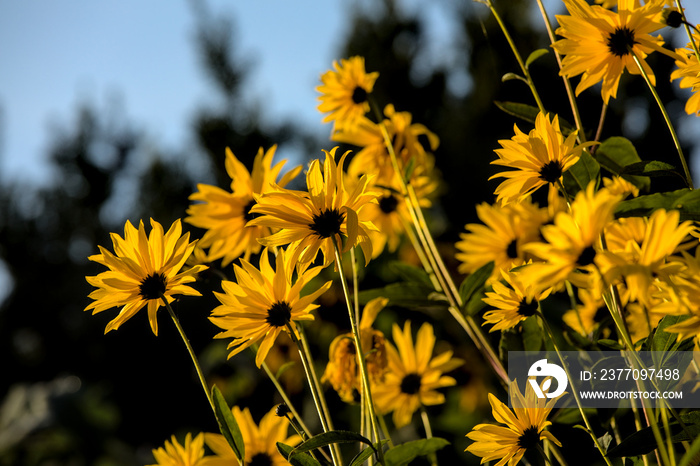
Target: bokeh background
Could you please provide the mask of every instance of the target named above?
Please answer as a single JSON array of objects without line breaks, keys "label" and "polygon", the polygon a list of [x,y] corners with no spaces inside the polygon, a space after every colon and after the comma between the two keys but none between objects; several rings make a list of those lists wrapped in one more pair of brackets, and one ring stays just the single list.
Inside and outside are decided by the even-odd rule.
[{"label": "bokeh background", "polygon": [[[198,182],[228,187],[223,151],[228,147],[249,167],[258,148],[279,144],[278,157],[290,158],[289,166],[306,163],[334,145],[316,107],[318,77],[334,60],[352,55],[365,55],[368,70],[381,72],[374,92],[379,102],[394,104],[441,137],[435,160],[444,180],[441,196],[429,213],[431,224],[448,263],[455,268],[453,244],[466,223],[476,221],[474,205],[493,201],[494,182],[488,182],[496,140],[511,137],[514,118],[497,109],[493,101],[532,102],[526,87],[518,81],[500,82],[505,73],[518,70],[511,51],[485,5],[466,0],[298,1],[225,1],[221,0],[88,2],[39,0],[0,3],[0,248],[0,465],[124,465],[152,463],[151,451],[173,434],[216,430],[209,407],[194,376],[189,357],[171,322],[161,316],[160,336],[153,336],[143,313],[107,336],[102,333],[116,311],[93,316],[83,312],[91,289],[83,277],[100,273],[100,266],[86,260],[101,245],[110,246],[109,231],[123,232],[124,221],[154,218],[165,225],[183,216]],[[432,321],[439,336],[471,363],[455,374],[462,388],[449,395],[447,407],[433,410],[436,433],[454,444],[439,456],[447,464],[479,462],[465,452],[465,434],[491,412],[484,402],[494,383],[465,338],[426,309],[393,308],[382,313],[377,325],[388,334],[391,320]],[[249,406],[257,418],[280,401],[271,384],[261,377],[248,354],[226,362],[225,342],[211,339],[217,330],[206,318],[216,302],[211,293],[220,287],[213,274],[197,284],[204,297],[181,300],[176,308],[210,379],[223,389],[230,403]],[[621,134],[632,140],[643,159],[676,162],[669,135],[641,79],[624,76],[617,100],[611,101],[603,138]],[[697,120],[682,111],[687,94],[666,79],[673,67],[672,61],[656,53],[649,60],[658,77],[658,89],[674,120],[696,173]],[[510,0],[496,3],[523,54],[548,45],[534,1]],[[319,369],[323,368],[330,340],[345,329],[342,310],[335,313],[340,290],[334,288],[324,299],[317,323],[309,328]],[[548,109],[571,119],[552,53],[533,64],[532,73]],[[375,260],[363,275],[363,290],[398,279],[391,262],[405,257],[398,253]],[[284,383],[314,424],[313,408],[294,367],[283,374]],[[602,104],[596,87],[580,99],[584,123],[593,133]],[[284,341],[270,361],[279,367],[295,353]],[[399,440],[421,435],[417,422],[397,434]],[[675,46],[685,45],[685,37],[663,29],[664,38]],[[653,179],[661,189],[681,188],[679,179]],[[340,415],[346,410],[330,390],[327,397]],[[550,16],[562,10],[561,2],[548,1]],[[688,5],[689,20],[699,20],[697,5]],[[190,227],[194,238],[203,233]]]}]

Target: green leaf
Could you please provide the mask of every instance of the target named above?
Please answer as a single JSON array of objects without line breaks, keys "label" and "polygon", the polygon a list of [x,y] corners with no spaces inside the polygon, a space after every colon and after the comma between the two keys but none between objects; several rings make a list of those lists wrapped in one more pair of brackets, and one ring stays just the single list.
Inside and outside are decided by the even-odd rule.
[{"label": "green leaf", "polygon": [[336,430],[319,434],[313,437],[308,439],[291,451],[292,456],[332,444],[339,443],[352,443],[359,442],[367,444],[374,450],[374,447],[371,441],[365,437],[353,431],[346,431]]},{"label": "green leaf", "polygon": [[394,447],[386,452],[384,456],[385,462],[385,466],[403,466],[408,464],[417,457],[432,454],[450,444],[447,440],[436,437],[412,441]]},{"label": "green leaf", "polygon": [[588,152],[584,151],[577,162],[568,170],[563,174],[563,184],[568,194],[573,197],[578,192],[585,189],[591,181],[597,181],[600,171],[600,165]]},{"label": "green leaf", "polygon": [[421,268],[399,261],[393,261],[389,264],[389,268],[398,274],[404,281],[416,283],[431,289],[433,285],[428,274]]},{"label": "green leaf", "polygon": [[[653,451],[657,446],[655,438],[651,427],[645,427],[626,438],[618,445],[613,448],[608,452],[607,456],[612,458],[644,455]],[[681,419],[685,425],[685,429],[677,422],[673,422],[669,424],[672,443],[695,440],[700,434],[700,411],[694,411],[680,414]],[[662,437],[666,437],[662,429]]]},{"label": "green leaf", "polygon": [[502,76],[501,80],[504,82],[512,80],[519,80],[524,82],[528,85],[528,81],[523,77],[515,73],[509,72]]},{"label": "green leaf", "polygon": [[[616,175],[621,175],[625,167],[642,161],[641,160],[633,144],[627,138],[616,136],[608,139],[598,146],[595,151],[595,157],[602,167]],[[642,190],[648,190],[650,186],[650,179],[646,176],[640,176],[624,175],[623,177]]]},{"label": "green leaf", "polygon": [[348,466],[359,466],[363,464],[368,458],[380,448],[382,448],[388,441],[386,438],[379,443],[375,443],[374,448],[368,447],[359,452],[351,461]]},{"label": "green leaf", "polygon": [[624,346],[619,343],[618,341],[609,339],[599,339],[596,344],[615,350],[620,350],[624,349]]},{"label": "green leaf", "polygon": [[511,329],[502,331],[499,346],[499,357],[507,366],[507,356],[509,351],[541,351],[544,341],[542,331],[539,326],[536,317],[532,316],[527,318]]},{"label": "green leaf", "polygon": [[245,458],[245,445],[238,425],[232,413],[231,409],[228,405],[218,387],[214,386],[212,389],[212,400],[214,404],[215,414],[219,427],[220,431],[231,447],[234,453],[239,460]]},{"label": "green leaf", "polygon": [[678,466],[697,466],[700,462],[700,436],[693,441],[690,447],[683,456],[680,461]]},{"label": "green leaf", "polygon": [[615,212],[616,218],[625,217],[639,217],[650,216],[654,211],[659,209],[672,210],[678,210],[682,221],[687,220],[700,221],[700,190],[692,190],[685,188],[679,190],[640,196],[636,198],[623,201],[619,204]]},{"label": "green leaf", "polygon": [[384,297],[390,300],[387,306],[396,306],[416,310],[443,310],[447,309],[448,305],[447,301],[440,299],[434,299],[440,297],[435,292],[432,286],[428,287],[416,283],[400,282],[398,283],[393,283],[381,288],[366,290],[359,293],[359,299],[361,304],[365,304],[375,298]]},{"label": "green leaf", "polygon": [[684,179],[683,175],[678,172],[674,166],[664,162],[658,161],[643,161],[639,162],[633,163],[622,168],[621,175],[635,175],[652,177],[669,176],[679,176]]},{"label": "green leaf", "polygon": [[486,282],[493,272],[494,266],[494,262],[492,261],[484,265],[464,279],[459,288],[459,293],[464,306],[480,291],[482,291]]},{"label": "green leaf", "polygon": [[296,466],[321,466],[321,463],[320,463],[310,455],[307,453],[294,454],[290,459],[290,454],[293,452],[294,448],[281,442],[276,442],[277,448],[280,453],[291,465]]},{"label": "green leaf", "polygon": [[538,49],[534,51],[530,54],[526,60],[525,67],[528,69],[533,62],[543,56],[549,53],[548,49],[541,48],[543,49]]},{"label": "green leaf", "polygon": [[[534,125],[536,117],[539,113],[539,108],[529,105],[520,103],[505,101],[507,102],[495,101],[494,104],[500,109],[506,113],[531,123]],[[564,136],[567,136],[577,128],[567,121],[559,117],[560,128]]]}]

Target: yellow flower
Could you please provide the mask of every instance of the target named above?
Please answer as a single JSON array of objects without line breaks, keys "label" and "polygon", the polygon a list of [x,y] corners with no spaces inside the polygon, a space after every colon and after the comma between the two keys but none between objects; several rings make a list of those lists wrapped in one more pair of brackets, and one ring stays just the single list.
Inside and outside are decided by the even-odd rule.
[{"label": "yellow flower", "polygon": [[328,282],[310,294],[301,297],[301,290],[321,271],[321,266],[305,270],[300,269],[296,281],[291,280],[293,267],[289,267],[289,255],[280,249],[275,259],[276,266],[274,270],[270,264],[267,247],[261,253],[259,269],[242,259],[240,266],[234,264],[236,282],[222,281],[223,293],[214,293],[222,304],[213,310],[210,320],[224,331],[216,335],[215,338],[234,338],[227,348],[231,350],[229,358],[239,353],[253,344],[260,343],[255,362],[259,368],[280,332],[287,331],[291,328],[296,332],[291,322],[315,319],[310,312],[319,306],[312,302],[330,287],[332,282]]},{"label": "yellow flower", "polygon": [[162,296],[170,303],[176,294],[199,296],[199,292],[184,284],[196,281],[196,274],[208,267],[201,265],[197,265],[182,272],[179,271],[193,252],[196,241],[189,243],[189,232],[182,236],[181,221],[176,220],[165,234],[161,225],[151,218],[151,233],[147,236],[143,222],[140,221],[138,230],[127,220],[124,231],[124,239],[115,233],[111,234],[115,255],[99,245],[100,254],[90,256],[89,260],[100,263],[111,269],[96,276],[87,276],[86,281],[97,288],[88,296],[95,300],[85,310],[93,309],[93,315],[113,307],[122,307],[117,317],[108,323],[104,333],[117,329],[147,305],[149,323],[154,334],[158,334],[157,310],[163,305]]},{"label": "yellow flower", "polygon": [[[433,172],[434,160],[428,150],[435,151],[439,145],[439,138],[422,124],[412,123],[412,115],[408,112],[396,112],[392,104],[386,106],[384,111],[386,118],[383,123],[393,147],[400,170],[404,171],[410,160],[413,166],[413,172],[411,176],[411,183],[415,185],[417,177],[434,178]],[[363,116],[355,125],[336,130],[331,137],[333,141],[355,145],[362,148],[353,158],[348,168],[348,172],[351,177],[358,177],[363,174],[375,174],[379,180],[375,183],[393,187],[395,183],[395,171],[382,132],[380,125],[373,122]],[[425,137],[428,147],[424,147],[419,138]],[[436,188],[434,179],[432,189]],[[422,191],[427,194],[425,186]]]},{"label": "yellow flower", "polygon": [[[260,148],[254,160],[252,173],[237,159],[230,149],[226,148],[226,170],[231,179],[231,193],[218,187],[204,184],[198,184],[198,191],[190,196],[190,200],[200,202],[191,205],[187,212],[189,216],[184,220],[197,227],[207,229],[198,246],[202,248],[209,248],[208,257],[210,261],[222,258],[223,265],[227,265],[241,255],[248,261],[251,254],[259,253],[261,246],[258,239],[271,234],[270,228],[262,226],[246,226],[247,222],[254,216],[250,211],[255,202],[254,195],[258,195],[275,189],[277,178],[286,161],[282,161],[272,166],[276,145],[265,152]],[[300,165],[285,174],[276,185],[283,187],[301,171]]]},{"label": "yellow flower", "polygon": [[[244,466],[262,465],[275,466],[284,466],[289,464],[278,451],[276,444],[280,442],[290,446],[295,446],[302,440],[298,435],[288,436],[289,421],[285,418],[276,416],[274,408],[263,416],[258,427],[254,421],[248,407],[242,411],[235,405],[232,412],[241,432],[245,448]],[[239,465],[238,460],[229,444],[221,434],[205,433],[204,438],[207,445],[216,455],[207,466],[222,466]]]},{"label": "yellow flower", "polygon": [[606,105],[611,97],[615,98],[622,73],[626,69],[632,74],[641,74],[633,57],[637,56],[645,72],[654,85],[655,79],[653,72],[645,60],[648,54],[657,51],[676,58],[674,53],[663,48],[663,38],[653,37],[651,33],[666,26],[661,18],[665,0],[651,0],[641,7],[633,0],[619,0],[617,13],[596,5],[590,6],[583,0],[563,0],[571,16],[556,15],[560,26],[555,33],[565,38],[554,43],[553,47],[564,56],[560,75],[570,77],[583,75],[576,89],[577,96],[584,90],[602,81],[602,97]]},{"label": "yellow flower", "polygon": [[288,253],[292,255],[291,263],[309,264],[314,261],[319,251],[323,252],[325,267],[334,261],[334,241],[345,253],[358,244],[362,248],[366,264],[372,256],[372,245],[367,232],[373,225],[364,218],[363,208],[369,203],[375,202],[380,193],[367,190],[371,178],[364,176],[358,180],[351,191],[346,188],[344,179],[343,164],[348,152],[343,155],[337,165],[334,158],[337,147],[325,152],[326,156],[322,171],[320,161],[314,160],[311,164],[306,177],[308,193],[283,189],[267,193],[257,198],[258,202],[250,212],[260,215],[249,222],[249,226],[264,226],[281,229],[277,233],[259,240],[264,246],[279,246],[288,244]]},{"label": "yellow flower", "polygon": [[546,403],[546,399],[537,398],[529,384],[527,384],[525,398],[521,393],[514,379],[510,387],[512,411],[492,394],[488,394],[494,418],[505,426],[489,424],[480,424],[467,434],[468,438],[474,441],[466,450],[482,458],[481,463],[489,461],[499,460],[494,466],[514,466],[520,461],[527,450],[536,447],[539,441],[547,439],[561,448],[561,443],[549,432],[545,429],[552,423],[546,419],[558,397]]},{"label": "yellow flower", "polygon": [[500,271],[508,271],[517,266],[524,264],[528,258],[523,249],[526,244],[540,239],[538,228],[548,220],[546,209],[540,209],[526,198],[522,203],[503,206],[497,204],[491,205],[484,203],[476,206],[478,218],[485,224],[466,224],[467,233],[460,233],[461,240],[454,244],[458,252],[455,256],[460,262],[458,271],[465,274],[472,273],[493,260],[495,265],[489,283],[500,278]]},{"label": "yellow flower", "polygon": [[572,203],[570,212],[560,212],[555,216],[553,225],[545,225],[540,229],[546,242],[530,243],[524,247],[526,251],[533,254],[545,262],[532,264],[523,278],[529,282],[557,288],[567,279],[577,286],[586,288],[592,286],[590,280],[599,279],[594,273],[598,253],[601,249],[600,244],[600,235],[613,219],[613,213],[621,196],[612,194],[605,188],[595,191],[594,182],[591,182],[586,189],[579,192]]},{"label": "yellow flower", "polygon": [[[354,402],[361,391],[361,379],[357,362],[357,353],[352,333],[346,333],[335,338],[332,342],[329,349],[329,361],[322,378],[322,382],[329,381],[342,400],[348,403]],[[360,324],[360,335],[363,351],[366,355],[366,364],[371,385],[382,382],[387,366],[387,359],[385,347],[385,339],[382,332],[371,327],[378,313],[385,307],[389,300],[385,298],[379,297],[368,302],[364,307]]]},{"label": "yellow flower", "polygon": [[383,415],[393,411],[392,418],[396,429],[409,424],[413,413],[421,407],[442,404],[446,397],[436,389],[456,385],[456,379],[442,374],[458,367],[464,363],[461,359],[453,358],[453,351],[447,351],[434,358],[432,356],[435,340],[433,327],[425,322],[418,331],[415,347],[413,343],[410,321],[406,321],[403,330],[395,323],[393,327],[393,338],[398,350],[390,344],[386,345],[388,364],[388,369],[383,383],[372,386],[373,400],[379,413]]},{"label": "yellow flower", "polygon": [[[492,283],[493,291],[485,293],[484,303],[496,308],[484,313],[484,324],[494,324],[490,331],[504,330],[512,328],[520,322],[533,315],[537,312],[540,301],[544,300],[551,293],[551,288],[540,290],[537,284],[524,285],[520,280],[518,272],[500,272],[506,283],[498,282]],[[521,273],[526,273],[526,265]]]},{"label": "yellow flower", "polygon": [[514,201],[520,202],[541,187],[548,184],[558,184],[563,174],[578,161],[585,145],[575,145],[577,132],[573,131],[565,140],[561,132],[558,118],[556,114],[551,121],[547,114],[539,113],[535,122],[535,128],[528,134],[524,133],[514,124],[515,137],[507,140],[498,140],[503,148],[494,150],[499,158],[490,163],[503,166],[513,169],[492,175],[489,179],[500,178],[507,178],[496,189],[497,201],[506,204]]},{"label": "yellow flower", "polygon": [[186,436],[184,446],[180,445],[174,435],[171,438],[171,442],[165,441],[164,448],[162,447],[153,450],[153,454],[157,463],[150,466],[212,466],[216,465],[214,457],[204,457],[204,436],[201,432],[193,440],[189,432]]},{"label": "yellow flower", "polygon": [[335,60],[333,66],[334,70],[327,71],[321,77],[322,84],[315,89],[321,93],[318,110],[323,113],[329,113],[323,118],[324,123],[334,121],[337,128],[341,128],[345,126],[354,124],[359,118],[364,116],[370,109],[368,98],[372,91],[375,82],[379,75],[379,72],[366,73],[364,57],[354,56],[347,59],[341,59],[340,64]]},{"label": "yellow flower", "polygon": [[[691,43],[684,48],[675,49],[678,56],[676,63],[678,69],[673,71],[671,75],[671,80],[681,79],[680,86],[683,89],[691,89],[692,93],[685,105],[685,110],[687,114],[691,114],[700,115],[700,77],[700,64]],[[693,39],[696,44],[700,42],[700,35],[696,31],[693,35]]]}]

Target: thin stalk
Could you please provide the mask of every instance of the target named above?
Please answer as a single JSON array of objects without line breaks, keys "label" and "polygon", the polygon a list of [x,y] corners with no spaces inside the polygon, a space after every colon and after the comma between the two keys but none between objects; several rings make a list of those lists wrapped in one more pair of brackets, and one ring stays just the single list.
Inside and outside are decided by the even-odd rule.
[{"label": "thin stalk", "polygon": [[[433,438],[432,430],[428,414],[424,406],[421,406],[420,412],[421,414],[421,418],[424,428],[427,440]],[[436,466],[438,465],[436,453],[432,452],[428,457],[431,463],[431,466]]]},{"label": "thin stalk", "polygon": [[[571,106],[572,112],[578,132],[577,135],[580,143],[586,143],[586,138],[580,114],[574,92],[568,77],[562,75],[562,77],[569,101]],[[551,44],[553,45],[555,41],[554,31],[543,3],[542,0],[536,0],[545,24]],[[553,49],[560,71],[562,67],[562,62],[561,55],[554,49]]]},{"label": "thin stalk", "polygon": [[383,415],[379,414],[378,415],[377,417],[385,439],[387,439],[389,447],[393,449],[394,445],[389,432],[390,432],[388,428],[385,420]]},{"label": "thin stalk", "polygon": [[[600,454],[608,466],[613,466],[606,455],[605,451],[595,435],[587,415],[583,409],[579,395],[575,387],[571,386],[572,390],[577,406],[586,426],[586,428]],[[563,368],[564,369],[569,380],[574,380],[570,373],[567,365],[560,351],[551,329],[548,323],[539,309],[538,309],[536,313],[545,330],[551,341]]]},{"label": "thin stalk", "polygon": [[300,426],[304,433],[308,437],[312,437],[310,431],[297,411],[277,378],[272,372],[268,365],[263,361],[262,367],[282,398],[285,404],[286,404],[294,418],[297,420]]},{"label": "thin stalk", "polygon": [[211,407],[216,417],[216,413],[213,400],[207,383],[197,357],[182,327],[178,318],[172,308],[166,297],[161,293],[161,298],[173,321],[189,353],[194,365],[197,374],[203,389]]},{"label": "thin stalk", "polygon": [[537,91],[528,69],[519,52],[509,32],[491,1],[488,1],[487,4],[503,33],[518,63],[540,111],[540,112],[545,113],[545,108]]},{"label": "thin stalk", "polygon": [[[374,435],[378,442],[381,438],[380,433],[376,418],[376,414],[372,397],[368,373],[365,359],[365,355],[362,349],[359,326],[356,323],[356,321],[351,303],[349,288],[345,276],[343,263],[338,244],[334,237],[333,242],[335,253],[336,264],[344,294],[356,350],[363,388],[365,392],[366,399],[366,403]],[[383,453],[383,449],[379,448],[380,463],[384,463]]]},{"label": "thin stalk", "polygon": [[668,127],[675,146],[677,150],[685,175],[687,184],[690,189],[694,188],[692,178],[677,135],[669,116],[655,88],[646,72],[643,68],[638,56],[634,53],[632,49],[628,49],[634,60],[639,70],[651,92],[659,108]]},{"label": "thin stalk", "polygon": [[401,221],[405,231],[425,271],[429,276],[433,286],[437,291],[441,291],[440,286],[435,273],[427,258],[415,233],[411,224],[410,224],[401,216]]},{"label": "thin stalk", "polygon": [[545,452],[542,446],[538,443],[536,445],[539,452],[544,459],[546,464],[550,466],[552,466],[551,460],[549,458]]},{"label": "thin stalk", "polygon": [[[602,133],[603,127],[607,112],[608,107],[608,103],[603,103],[601,110],[601,114],[599,119],[599,123],[597,128],[595,136],[594,141],[600,141]],[[597,146],[593,146],[590,150],[594,152]]]},{"label": "thin stalk", "polygon": [[[333,430],[329,415],[323,399],[320,385],[318,381],[308,349],[296,335],[291,323],[287,323],[287,329],[292,339],[297,346],[302,362],[317,411],[324,432],[328,432]],[[331,448],[331,453],[333,464],[337,466],[343,465],[337,448]],[[332,445],[337,447],[337,443]]]},{"label": "thin stalk", "polygon": [[694,39],[693,34],[690,28],[692,26],[688,22],[686,18],[685,13],[681,5],[680,0],[676,0],[676,6],[682,18],[682,22],[689,38],[689,41],[694,51],[696,57],[700,62],[700,50],[698,47],[698,45]]}]

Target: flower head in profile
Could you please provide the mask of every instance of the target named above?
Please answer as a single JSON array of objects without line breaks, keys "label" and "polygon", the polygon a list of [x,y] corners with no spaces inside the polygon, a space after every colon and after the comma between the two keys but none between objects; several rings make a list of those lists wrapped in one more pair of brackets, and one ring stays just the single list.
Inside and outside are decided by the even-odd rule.
[{"label": "flower head in profile", "polygon": [[365,68],[365,58],[358,56],[354,56],[347,59],[341,59],[340,63],[334,60],[333,69],[321,75],[321,85],[315,89],[321,94],[318,110],[323,113],[327,113],[323,120],[324,123],[334,121],[337,129],[353,124],[371,110],[368,98],[372,91],[376,80],[380,76],[378,72],[366,73]]},{"label": "flower head in profile", "polygon": [[287,250],[291,257],[291,263],[309,264],[315,260],[320,250],[324,255],[324,267],[334,262],[336,244],[342,252],[347,252],[353,247],[359,245],[363,252],[366,263],[370,261],[372,254],[372,245],[367,231],[376,227],[364,218],[363,208],[369,203],[376,202],[380,193],[369,190],[370,177],[362,176],[350,189],[346,188],[345,174],[343,170],[343,165],[348,152],[341,157],[339,163],[335,162],[336,147],[329,152],[325,150],[326,156],[322,166],[319,160],[312,161],[306,179],[308,192],[283,189],[267,193],[256,198],[259,203],[250,211],[259,216],[248,223],[249,226],[265,226],[279,229],[279,231],[259,241],[266,246],[277,246],[288,245]]},{"label": "flower head in profile", "polygon": [[185,439],[184,445],[179,444],[175,436],[171,436],[171,441],[166,440],[164,446],[153,450],[154,457],[157,463],[149,466],[212,466],[216,465],[214,457],[208,456],[204,457],[204,434],[200,433],[193,439],[189,432]]},{"label": "flower head in profile", "polygon": [[292,322],[315,319],[311,312],[319,306],[313,303],[316,298],[326,291],[331,285],[330,281],[308,295],[302,296],[301,291],[321,270],[321,266],[299,271],[295,281],[292,277],[293,267],[289,267],[289,255],[280,249],[275,259],[275,268],[271,265],[267,247],[261,252],[259,269],[242,258],[240,266],[234,264],[236,282],[222,281],[223,293],[214,293],[221,304],[213,310],[210,320],[224,331],[217,334],[214,338],[234,338],[227,348],[232,349],[229,358],[237,354],[254,344],[260,343],[255,362],[259,368],[280,332],[292,330],[296,332]]},{"label": "flower head in profile", "polygon": [[[302,439],[297,435],[288,436],[289,422],[285,417],[277,417],[274,408],[265,414],[258,425],[254,420],[248,408],[241,410],[235,405],[232,409],[232,413],[240,429],[245,448],[244,464],[252,466],[258,465],[275,466],[283,466],[289,464],[278,451],[276,444],[280,442],[290,446],[296,446]],[[206,466],[221,466],[238,465],[239,462],[227,440],[221,434],[205,433],[204,438],[207,445],[215,454]]]},{"label": "flower head in profile", "polygon": [[494,308],[484,314],[484,324],[493,324],[491,331],[504,330],[512,328],[520,322],[533,315],[538,311],[540,301],[544,300],[551,292],[551,288],[540,289],[537,284],[524,285],[518,275],[527,273],[527,265],[518,272],[501,272],[503,279],[506,283],[498,282],[492,283],[493,291],[486,293],[483,302]]},{"label": "flower head in profile", "polygon": [[539,113],[535,122],[535,128],[526,135],[514,124],[515,136],[507,140],[499,140],[502,148],[494,150],[499,158],[490,163],[510,168],[509,170],[495,174],[489,179],[498,178],[507,178],[496,189],[497,200],[505,204],[514,201],[520,202],[541,187],[549,184],[558,185],[563,174],[577,162],[585,145],[575,145],[577,133],[573,130],[565,140],[561,130],[557,114],[551,120],[547,114]]},{"label": "flower head in profile", "polygon": [[556,15],[560,26],[555,33],[565,38],[552,44],[556,51],[564,55],[560,75],[570,77],[581,75],[581,79],[576,89],[576,95],[597,83],[602,81],[602,97],[606,105],[611,97],[615,98],[622,73],[625,69],[632,74],[641,74],[634,59],[636,55],[651,82],[655,85],[655,78],[652,70],[645,60],[648,54],[657,51],[676,57],[674,53],[663,48],[663,38],[650,36],[652,33],[664,27],[662,16],[665,0],[649,0],[641,7],[638,0],[619,0],[617,12],[595,5],[591,6],[583,0],[563,0],[570,15]]},{"label": "flower head in profile", "polygon": [[[346,333],[335,338],[331,343],[329,350],[329,361],[322,378],[322,382],[328,381],[344,402],[349,403],[356,401],[361,391],[361,379],[359,372],[357,353],[352,333]],[[364,307],[360,323],[360,338],[363,351],[366,355],[366,364],[371,386],[382,382],[387,368],[387,360],[384,334],[380,331],[372,328],[372,324],[379,312],[385,307],[389,300],[386,298],[380,297],[371,300]]]},{"label": "flower head in profile", "polygon": [[93,310],[93,314],[115,307],[121,307],[120,314],[106,325],[105,333],[117,329],[146,305],[149,320],[153,334],[158,335],[157,311],[163,303],[163,296],[170,304],[176,294],[199,296],[200,293],[186,284],[195,281],[197,273],[208,268],[204,265],[196,265],[184,271],[180,271],[195,248],[196,241],[189,243],[189,233],[182,235],[181,220],[176,220],[166,233],[158,222],[151,219],[151,233],[147,234],[142,220],[137,230],[128,220],[125,225],[123,238],[115,233],[111,234],[114,254],[100,246],[100,254],[90,256],[89,260],[97,262],[110,269],[95,276],[87,276],[86,281],[97,288],[88,295],[94,300],[84,310]]},{"label": "flower head in profile", "polygon": [[473,454],[482,458],[481,463],[498,460],[495,466],[516,465],[522,458],[526,451],[537,446],[539,442],[546,439],[561,447],[561,443],[546,429],[552,423],[546,419],[558,398],[551,399],[548,403],[545,399],[537,398],[531,386],[527,384],[524,398],[514,379],[510,388],[512,410],[489,392],[489,399],[495,420],[506,426],[487,424],[480,424],[474,427],[472,431],[467,434],[468,438],[474,441],[466,450]]},{"label": "flower head in profile", "polygon": [[453,351],[446,351],[433,358],[433,351],[436,341],[432,326],[426,322],[419,329],[414,347],[410,321],[406,321],[403,330],[395,323],[393,327],[393,338],[396,348],[390,344],[386,345],[388,366],[383,383],[372,386],[373,399],[379,413],[384,414],[393,412],[392,418],[397,429],[410,423],[413,413],[423,406],[430,406],[444,403],[445,395],[437,391],[441,388],[455,385],[457,380],[443,374],[462,365],[464,361],[453,357]]},{"label": "flower head in profile", "polygon": [[242,254],[247,261],[251,254],[259,253],[261,246],[257,239],[271,234],[270,228],[262,226],[247,226],[247,222],[254,217],[250,210],[255,204],[254,196],[273,190],[275,186],[284,187],[301,171],[300,166],[288,172],[276,181],[286,161],[271,165],[276,149],[275,145],[265,152],[260,148],[254,160],[252,173],[248,171],[244,164],[239,161],[230,149],[226,149],[226,170],[231,179],[231,193],[218,187],[204,184],[198,184],[198,191],[190,196],[190,200],[195,201],[186,212],[190,215],[184,220],[197,227],[207,230],[197,246],[208,249],[208,257],[210,261],[222,258],[223,265],[227,265]]},{"label": "flower head in profile", "polygon": [[[700,115],[700,64],[691,43],[684,48],[675,49],[678,56],[676,63],[678,69],[674,70],[671,75],[672,80],[680,79],[680,87],[683,89],[690,89],[692,93],[688,99],[685,106],[685,110],[687,114],[691,114]],[[693,35],[693,39],[696,44],[700,41],[700,35],[696,31]]]}]

